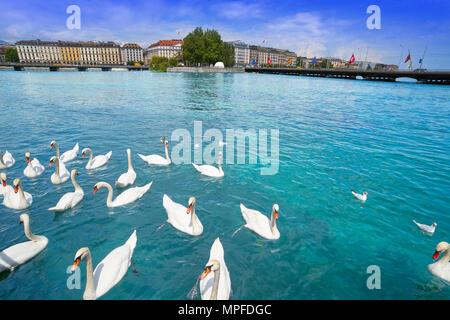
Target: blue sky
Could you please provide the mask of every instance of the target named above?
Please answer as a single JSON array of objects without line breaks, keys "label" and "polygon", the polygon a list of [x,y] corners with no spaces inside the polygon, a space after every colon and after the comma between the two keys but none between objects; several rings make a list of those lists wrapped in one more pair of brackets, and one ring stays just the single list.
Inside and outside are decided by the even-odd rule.
[{"label": "blue sky", "polygon": [[[251,44],[261,44],[266,40],[264,45],[291,50],[302,56],[333,56],[347,60],[354,52],[357,59],[388,63],[398,64],[400,60],[404,61],[409,48],[415,68],[426,47],[424,66],[429,69],[450,69],[450,1],[446,0],[336,1],[323,0],[307,1],[251,1],[209,1],[203,0],[175,1],[87,1],[83,0],[15,1],[0,0],[0,39],[10,41],[39,38],[43,40],[112,40],[120,43],[135,42],[144,47],[161,39],[174,39],[183,37],[197,26],[217,29],[225,40],[242,40]],[[366,21],[369,16],[366,12],[367,6],[375,4],[381,8],[381,30],[369,30],[366,26]],[[66,26],[67,15],[66,8],[74,4],[81,8],[81,29],[68,30]],[[407,68],[403,62],[400,67]]]}]

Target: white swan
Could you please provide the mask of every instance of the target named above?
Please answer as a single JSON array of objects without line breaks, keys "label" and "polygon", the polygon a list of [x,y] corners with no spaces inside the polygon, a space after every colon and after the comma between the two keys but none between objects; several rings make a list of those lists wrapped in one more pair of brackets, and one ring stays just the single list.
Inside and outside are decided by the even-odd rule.
[{"label": "white swan", "polygon": [[1,172],[3,173],[0,173],[0,183],[1,181],[0,188],[0,196],[4,196],[5,194],[9,192],[13,192],[13,188],[9,185],[6,184],[7,177],[5,173]]},{"label": "white swan", "polygon": [[431,235],[435,232],[435,229],[437,225],[437,223],[434,223],[430,226],[416,222],[414,219],[413,221],[422,231],[427,233]]},{"label": "white swan", "polygon": [[223,177],[224,173],[221,166],[223,157],[222,152],[219,152],[218,168],[215,167],[211,165],[197,165],[193,163],[192,164],[197,171],[204,175],[212,177]]},{"label": "white swan", "polygon": [[91,254],[89,248],[85,247],[78,250],[75,256],[74,263],[71,271],[74,271],[83,258],[86,260],[86,285],[83,297],[84,300],[94,300],[99,298],[106,293],[122,279],[126,273],[130,265],[133,254],[137,241],[136,230],[134,230],[132,234],[123,246],[118,247],[109,253],[96,267],[94,272]]},{"label": "white swan", "polygon": [[272,210],[270,222],[267,217],[260,212],[256,210],[246,208],[242,203],[240,204],[241,212],[243,217],[246,222],[246,224],[239,228],[233,235],[239,231],[243,226],[253,231],[266,239],[270,239],[274,240],[279,239],[280,233],[276,225],[276,221],[278,218],[279,207],[278,204],[274,204]]},{"label": "white swan", "polygon": [[60,184],[68,180],[70,176],[69,172],[62,161],[57,157],[59,156],[53,156],[50,160],[49,166],[52,166],[54,162],[55,164],[55,171],[51,176],[51,182],[54,184]]},{"label": "white swan", "polygon": [[109,160],[111,156],[112,152],[113,151],[109,151],[107,154],[103,155],[99,155],[94,158],[93,157],[93,153],[91,149],[89,148],[84,148],[82,151],[82,156],[84,159],[86,151],[87,152],[91,153],[90,154],[89,160],[86,166],[86,169],[93,169],[98,168],[106,164]]},{"label": "white swan", "polygon": [[25,176],[29,178],[33,178],[39,176],[45,171],[45,167],[41,164],[37,158],[34,158],[31,162],[30,159],[30,151],[25,154],[27,165],[23,172]]},{"label": "white swan", "polygon": [[5,169],[11,167],[15,162],[15,160],[11,154],[7,151],[3,154],[0,152],[0,169]]},{"label": "white swan", "polygon": [[54,146],[55,147],[57,156],[63,163],[68,162],[76,158],[77,155],[79,150],[79,145],[77,142],[73,149],[67,151],[60,155],[60,152],[59,147],[55,141],[52,141],[50,146],[51,150]]},{"label": "white swan", "polygon": [[70,192],[63,195],[58,202],[54,207],[48,209],[48,210],[57,212],[61,212],[66,210],[75,206],[83,199],[84,195],[84,193],[82,189],[76,181],[75,179],[75,175],[79,175],[77,169],[73,169],[71,172],[71,178],[73,185],[75,189],[74,192]]},{"label": "white swan", "polygon": [[169,165],[171,162],[168,151],[168,142],[165,138],[161,138],[159,142],[164,143],[165,147],[165,152],[166,158],[163,157],[159,155],[150,155],[146,156],[139,154],[138,155],[140,158],[149,164],[158,165]]},{"label": "white swan", "polygon": [[229,272],[224,260],[224,251],[219,238],[217,238],[214,242],[211,248],[209,260],[203,272],[200,277],[200,291],[202,300],[228,300],[231,292],[231,282]]},{"label": "white swan", "polygon": [[441,242],[436,246],[436,250],[432,257],[435,261],[440,255],[440,254],[445,252],[445,255],[438,261],[432,264],[428,265],[428,270],[434,275],[450,283],[450,244],[446,242]]},{"label": "white swan", "polygon": [[153,182],[148,183],[148,184],[141,187],[136,187],[130,188],[126,190],[121,193],[112,201],[113,195],[113,190],[110,184],[103,182],[98,182],[94,187],[94,195],[101,187],[106,187],[108,190],[108,194],[106,203],[108,207],[113,207],[122,206],[130,203],[136,200],[141,198],[149,189]]},{"label": "white swan", "polygon": [[115,182],[115,186],[119,188],[123,188],[129,185],[133,184],[136,178],[136,173],[133,168],[131,158],[131,151],[129,148],[125,151],[127,152],[128,162],[128,171],[125,173],[121,174],[117,181]]},{"label": "white swan", "polygon": [[367,200],[367,197],[368,193],[364,191],[362,195],[357,193],[353,190],[351,190],[352,194],[359,200],[360,200],[364,202]]},{"label": "white swan", "polygon": [[24,231],[26,236],[30,241],[19,243],[3,250],[0,254],[0,272],[1,272],[7,269],[12,270],[17,266],[22,264],[26,262],[35,256],[39,253],[46,247],[48,243],[48,239],[43,236],[35,235],[31,232],[29,224],[29,216],[26,214],[20,214],[20,224],[24,224]]},{"label": "white swan", "polygon": [[7,207],[13,209],[25,209],[31,205],[33,200],[31,194],[24,192],[20,179],[16,178],[13,182],[13,192],[9,191],[4,196],[3,204]]},{"label": "white swan", "polygon": [[203,231],[203,226],[198,218],[195,213],[196,199],[193,197],[189,198],[188,206],[187,208],[184,206],[171,200],[165,193],[163,199],[163,205],[167,213],[168,217],[167,221],[177,229],[183,232],[193,235],[200,235]]}]

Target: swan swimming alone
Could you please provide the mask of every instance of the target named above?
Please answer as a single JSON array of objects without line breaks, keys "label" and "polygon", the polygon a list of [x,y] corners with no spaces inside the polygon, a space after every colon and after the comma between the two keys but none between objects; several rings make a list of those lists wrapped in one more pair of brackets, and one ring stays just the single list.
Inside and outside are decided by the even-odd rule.
[{"label": "swan swimming alone", "polygon": [[187,208],[180,204],[173,201],[164,193],[163,200],[163,205],[167,213],[168,217],[167,222],[168,222],[177,229],[183,232],[187,233],[191,235],[200,235],[203,231],[203,226],[197,216],[195,211],[196,201],[195,197],[189,198],[188,206]]},{"label": "swan swimming alone", "polygon": [[69,192],[63,195],[55,206],[48,209],[48,210],[57,212],[61,212],[74,207],[82,200],[84,196],[84,192],[75,179],[75,176],[79,174],[76,168],[71,171],[71,178],[73,185],[75,189],[74,192]]},{"label": "swan swimming alone", "polygon": [[131,156],[131,151],[129,148],[125,151],[127,152],[128,164],[128,170],[127,172],[120,175],[118,179],[115,183],[116,188],[123,188],[129,185],[133,184],[136,178],[136,173],[132,165]]},{"label": "swan swimming alone", "polygon": [[6,169],[14,165],[15,161],[15,160],[11,154],[7,151],[3,154],[0,152],[0,169]]},{"label": "swan swimming alone", "polygon": [[49,166],[51,166],[55,163],[55,171],[51,176],[51,182],[54,184],[60,184],[68,180],[70,176],[70,174],[63,162],[62,163],[58,157],[59,156],[52,156],[54,157],[50,158]]},{"label": "swan swimming alone", "polygon": [[82,151],[82,158],[84,158],[86,152],[89,152],[90,154],[89,160],[86,166],[86,169],[93,169],[98,168],[106,164],[109,160],[112,154],[112,151],[109,151],[107,154],[103,155],[99,155],[94,158],[93,157],[93,153],[91,149],[89,148],[84,148]]},{"label": "swan swimming alone", "polygon": [[436,247],[435,252],[432,257],[434,260],[438,259],[441,254],[445,253],[443,257],[438,261],[432,264],[428,264],[428,270],[434,275],[450,283],[450,244],[446,242],[440,242]]},{"label": "swan swimming alone", "polygon": [[353,190],[351,190],[352,194],[359,200],[365,202],[367,199],[368,193],[364,191],[362,195],[357,193]]},{"label": "swan swimming alone", "polygon": [[159,155],[153,154],[155,155],[150,155],[146,156],[139,154],[138,155],[140,158],[149,164],[154,165],[167,165],[171,164],[171,162],[168,151],[168,147],[169,143],[164,137],[160,139],[160,142],[164,144],[165,146],[165,152],[166,158],[163,157]]},{"label": "swan swimming alone", "polygon": [[224,173],[221,166],[223,157],[222,152],[219,152],[218,167],[218,168],[215,167],[211,165],[198,165],[194,163],[192,163],[192,164],[197,171],[204,175],[212,177],[223,177]]},{"label": "swan swimming alone", "polygon": [[41,164],[37,158],[34,158],[31,162],[30,159],[30,151],[25,154],[27,165],[23,172],[25,176],[29,178],[33,178],[39,176],[45,171],[45,167]]},{"label": "swan swimming alone", "polygon": [[132,234],[123,246],[118,247],[109,253],[96,267],[94,271],[90,249],[86,247],[79,249],[75,255],[74,263],[72,269],[73,272],[84,258],[86,262],[86,285],[83,297],[84,300],[94,300],[99,298],[106,293],[122,279],[126,273],[130,265],[133,254],[137,241],[136,230],[134,230]]},{"label": "swan swimming alone", "polygon": [[56,155],[60,160],[62,163],[68,162],[76,158],[77,155],[79,150],[79,145],[77,142],[74,147],[74,148],[65,152],[61,155],[60,156],[60,151],[59,147],[55,141],[52,141],[50,145],[51,150],[54,146],[56,150]]},{"label": "swan swimming alone", "polygon": [[16,267],[26,262],[35,256],[39,253],[46,247],[48,243],[48,239],[43,236],[35,235],[31,232],[29,222],[29,216],[26,214],[20,214],[20,224],[23,224],[24,228],[24,232],[26,236],[30,241],[19,243],[12,246],[3,250],[0,254],[0,272],[8,269],[12,271]]},{"label": "swan swimming alone", "polygon": [[148,184],[141,187],[137,187],[129,188],[124,191],[117,196],[114,200],[112,200],[113,196],[113,190],[110,184],[103,182],[98,182],[94,187],[94,195],[100,188],[105,187],[108,189],[108,194],[107,198],[106,203],[108,207],[113,207],[122,206],[130,203],[136,200],[141,198],[149,189],[153,182],[148,183]]},{"label": "swan swimming alone", "polygon": [[27,208],[31,205],[33,200],[32,196],[28,192],[24,192],[20,179],[16,178],[13,182],[13,192],[11,191],[7,192],[4,196],[3,204],[7,207],[13,209],[18,209],[18,210]]},{"label": "swan swimming alone", "polygon": [[274,240],[279,239],[280,233],[277,228],[276,221],[278,218],[279,207],[278,204],[274,204],[272,208],[271,218],[270,220],[264,215],[259,211],[246,208],[242,203],[240,204],[241,212],[243,217],[246,222],[246,224],[239,228],[233,235],[237,233],[243,226],[253,231],[258,234],[264,238]]}]

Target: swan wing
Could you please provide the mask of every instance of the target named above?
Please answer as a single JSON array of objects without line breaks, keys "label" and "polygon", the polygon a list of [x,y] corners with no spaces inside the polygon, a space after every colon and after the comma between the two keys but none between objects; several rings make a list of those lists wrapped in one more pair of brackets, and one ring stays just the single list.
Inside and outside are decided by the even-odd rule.
[{"label": "swan wing", "polygon": [[176,228],[184,232],[191,232],[192,230],[191,222],[191,218],[190,214],[187,214],[187,207],[175,202],[168,196],[164,193],[163,200],[163,205],[166,210],[168,217],[168,222],[172,224]]},{"label": "swan wing", "polygon": [[127,204],[132,202],[142,197],[149,189],[152,183],[151,181],[150,183],[144,186],[140,187],[136,187],[130,188],[124,191],[116,197],[113,202],[113,206],[119,206]]},{"label": "swan wing", "polygon": [[165,158],[159,155],[153,154],[155,155],[150,155],[146,156],[139,154],[138,155],[138,156],[149,164],[160,165],[165,165],[169,164],[169,161]]},{"label": "swan wing", "polygon": [[3,155],[3,161],[5,165],[6,168],[11,167],[15,162],[15,160],[10,152],[6,150],[4,154]]},{"label": "swan wing", "polygon": [[[231,282],[229,272],[226,265],[224,258],[224,250],[219,238],[217,238],[214,242],[211,248],[209,261],[211,260],[215,260],[219,261],[220,265],[220,272],[219,285],[217,299],[220,300],[228,300],[230,295],[231,289]],[[207,300],[210,298],[213,285],[214,281],[214,273],[210,272],[203,280],[200,280],[200,286],[201,296],[203,300]]]},{"label": "swan wing", "polygon": [[99,298],[107,292],[123,278],[127,271],[131,263],[131,259],[137,242],[136,230],[135,230],[125,244],[113,250],[97,265],[94,271],[94,282],[96,293],[96,297]]},{"label": "swan wing", "polygon": [[222,176],[222,174],[219,170],[219,169],[211,165],[200,165],[200,166],[193,163],[192,164],[196,170],[200,172],[201,174],[213,177],[217,177]]},{"label": "swan wing", "polygon": [[35,256],[40,252],[46,247],[48,243],[48,238],[41,236],[41,239],[38,241],[28,241],[17,244],[3,250],[0,254],[0,272],[4,270],[12,268],[22,264],[26,262]]},{"label": "swan wing", "polygon": [[79,145],[77,142],[73,149],[69,150],[65,152],[60,156],[60,160],[63,162],[67,162],[72,160],[77,156],[79,149]]},{"label": "swan wing", "polygon": [[55,207],[49,208],[48,210],[52,211],[56,211],[58,212],[66,210],[74,206],[73,202],[79,199],[75,204],[79,202],[81,200],[79,197],[80,193],[76,192],[70,192],[63,195],[58,202]]},{"label": "swan wing", "polygon": [[34,158],[31,162],[33,168],[37,175],[41,175],[45,170],[45,167],[41,164],[37,158]]},{"label": "swan wing", "polygon": [[90,167],[91,169],[100,167],[107,163],[111,157],[112,151],[111,151],[104,155],[99,155],[93,158],[92,162]]},{"label": "swan wing", "polygon": [[241,212],[243,217],[246,222],[246,227],[262,236],[266,238],[272,238],[272,232],[270,226],[270,221],[267,216],[264,215],[260,212],[256,210],[246,208],[242,203],[241,206]]},{"label": "swan wing", "polygon": [[128,185],[129,185],[133,184],[136,178],[136,173],[134,170],[130,170],[125,173],[121,174],[116,183],[115,182],[116,187],[120,187],[122,188]]}]

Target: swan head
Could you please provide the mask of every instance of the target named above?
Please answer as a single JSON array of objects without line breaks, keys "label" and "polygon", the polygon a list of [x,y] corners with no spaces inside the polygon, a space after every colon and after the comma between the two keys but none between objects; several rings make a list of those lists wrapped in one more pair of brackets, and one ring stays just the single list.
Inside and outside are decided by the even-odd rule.
[{"label": "swan head", "polygon": [[57,156],[54,156],[50,158],[49,166],[52,166],[54,162],[55,163],[57,160]]},{"label": "swan head", "polygon": [[131,149],[129,148],[126,149],[127,154],[131,154]]},{"label": "swan head", "polygon": [[86,153],[89,149],[90,148],[84,148],[82,151],[82,158],[84,158]]},{"label": "swan head", "polygon": [[212,271],[216,271],[220,269],[220,264],[218,260],[210,260],[206,265],[203,272],[200,277],[201,281],[202,280]]},{"label": "swan head", "polygon": [[435,261],[438,257],[439,257],[442,252],[444,252],[450,248],[450,244],[444,241],[439,243],[438,244],[436,247],[435,254],[434,252],[433,256],[432,256]]},{"label": "swan head", "polygon": [[25,156],[26,158],[26,162],[29,163],[30,161],[30,152],[26,152]]},{"label": "swan head", "polygon": [[56,141],[52,140],[54,141],[51,141],[50,148],[51,149],[54,147],[56,147]]},{"label": "swan head", "polygon": [[190,197],[188,203],[187,214],[189,214],[194,206],[195,206],[196,200],[196,198],[194,197]]},{"label": "swan head", "polygon": [[273,207],[273,211],[275,219],[278,219],[279,206],[278,204],[274,204]]},{"label": "swan head", "polygon": [[25,214],[21,214],[19,217],[19,224],[23,224],[23,223],[27,224],[29,221],[29,215],[24,213]]},{"label": "swan head", "polygon": [[78,177],[79,174],[77,169],[73,169],[71,172],[71,176],[73,176],[77,175]]},{"label": "swan head", "polygon": [[19,186],[21,186],[21,183],[19,178],[16,178],[13,182],[14,192],[17,193],[19,189]]},{"label": "swan head", "polygon": [[3,186],[6,186],[6,183],[7,177],[5,173],[1,173],[0,175],[0,179]]},{"label": "swan head", "polygon": [[76,271],[75,270],[78,266],[82,259],[84,259],[90,252],[88,248],[86,247],[85,247],[78,250],[75,255],[73,267],[72,265],[72,271]]},{"label": "swan head", "polygon": [[96,192],[102,187],[110,185],[104,182],[99,182],[94,185],[94,189],[93,193],[96,194]]}]

